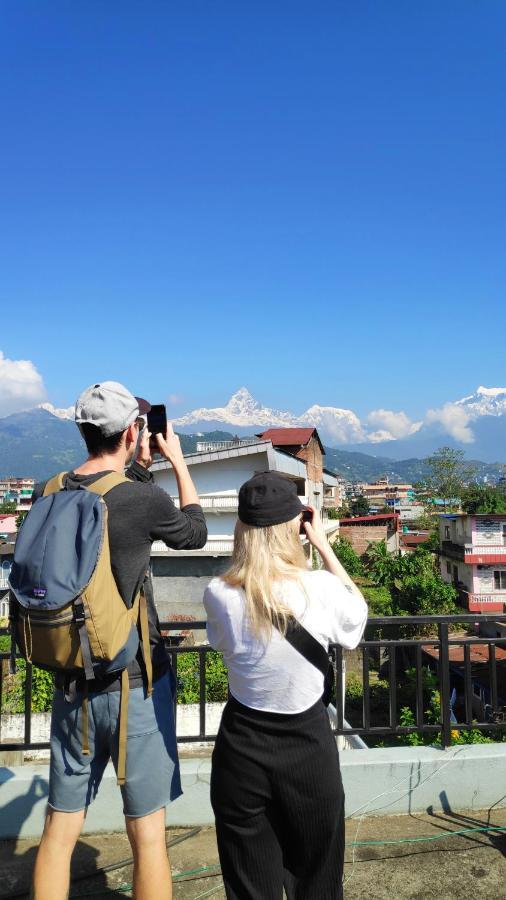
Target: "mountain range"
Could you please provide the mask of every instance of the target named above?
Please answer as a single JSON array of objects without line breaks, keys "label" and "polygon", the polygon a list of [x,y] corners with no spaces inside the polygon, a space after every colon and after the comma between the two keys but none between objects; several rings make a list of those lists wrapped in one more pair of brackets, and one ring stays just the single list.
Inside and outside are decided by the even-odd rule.
[{"label": "mountain range", "polygon": [[299,415],[262,406],[243,386],[230,399],[224,407],[196,409],[174,420],[177,429],[185,433],[227,427],[232,427],[237,434],[256,432],[271,427],[313,426],[317,428],[324,443],[328,446],[400,460],[407,458],[424,458],[443,445],[463,449],[467,456],[491,462],[506,461],[506,388],[493,388],[479,387],[475,393],[456,401],[447,403],[438,409],[429,409],[422,421],[411,421],[405,413],[381,409],[370,413],[363,422],[354,411],[345,408],[313,405]]},{"label": "mountain range", "polygon": [[[45,408],[37,408],[30,411],[10,415],[0,419],[0,476],[30,476],[38,480],[44,479],[58,471],[71,469],[80,463],[85,456],[85,447],[78,430],[68,415],[58,415]],[[361,451],[326,446],[325,466],[352,481],[373,481],[386,475],[392,480],[413,482],[422,479],[428,468],[423,460],[411,457],[403,460],[396,460],[388,456],[367,454]],[[246,426],[238,426],[235,420],[233,433],[222,429],[202,432],[184,433],[180,425],[176,425],[184,452],[195,452],[197,440],[230,440],[240,428],[243,432]],[[480,476],[495,480],[501,472],[501,465],[479,462],[475,464]],[[248,434],[255,434],[254,429],[250,427]],[[258,428],[266,427],[265,420]]]}]

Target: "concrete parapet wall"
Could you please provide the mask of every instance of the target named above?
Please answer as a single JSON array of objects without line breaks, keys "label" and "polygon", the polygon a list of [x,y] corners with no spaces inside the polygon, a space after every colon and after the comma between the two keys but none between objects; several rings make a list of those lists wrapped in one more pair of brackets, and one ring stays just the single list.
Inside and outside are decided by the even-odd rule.
[{"label": "concrete parapet wall", "polygon": [[[506,744],[485,745],[461,745],[445,751],[429,747],[405,747],[352,751],[341,754],[341,766],[346,798],[346,816],[409,814],[413,812],[425,812],[430,806],[436,811],[479,809],[506,806],[506,789],[504,785],[504,772],[506,768]],[[48,767],[43,765],[0,768],[0,838],[15,837],[36,837],[41,834],[48,790]],[[167,809],[167,823],[176,826],[213,824],[213,815],[209,799],[210,757],[181,760],[181,771],[184,794]],[[112,766],[108,766],[97,798],[88,809],[84,832],[107,832],[122,831],[124,827],[120,794]]]}]

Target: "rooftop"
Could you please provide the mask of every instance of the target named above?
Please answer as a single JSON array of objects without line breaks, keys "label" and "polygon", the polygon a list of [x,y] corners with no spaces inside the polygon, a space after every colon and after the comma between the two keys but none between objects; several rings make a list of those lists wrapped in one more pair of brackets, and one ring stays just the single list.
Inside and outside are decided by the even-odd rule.
[{"label": "rooftop", "polygon": [[399,514],[395,513],[387,513],[383,514],[375,514],[364,516],[359,516],[340,519],[340,525],[349,525],[373,522],[379,523],[379,521],[384,521],[399,520]]},{"label": "rooftop", "polygon": [[[499,897],[500,885],[504,883],[506,848],[506,830],[506,813],[504,809],[455,813],[450,809],[444,813],[429,812],[419,815],[386,817],[347,821],[344,877],[346,900],[356,900],[373,897],[377,900],[408,900],[427,900],[434,897],[456,900],[469,895],[471,879],[473,899],[488,900]],[[82,836],[77,846],[72,865],[74,881],[70,898],[92,896],[99,900],[112,897],[131,897],[132,865],[115,865],[132,857],[125,833]],[[221,877],[214,828],[167,829],[167,840],[174,879],[173,900],[192,900],[206,896],[221,900],[226,898]],[[28,881],[38,841],[26,839],[0,842],[0,866],[2,870],[0,898],[27,897]],[[105,872],[102,867],[115,867]]]},{"label": "rooftop", "polygon": [[271,440],[274,446],[306,446],[314,435],[315,436],[323,453],[325,452],[316,428],[307,427],[309,428],[271,428],[257,436],[263,440]]}]

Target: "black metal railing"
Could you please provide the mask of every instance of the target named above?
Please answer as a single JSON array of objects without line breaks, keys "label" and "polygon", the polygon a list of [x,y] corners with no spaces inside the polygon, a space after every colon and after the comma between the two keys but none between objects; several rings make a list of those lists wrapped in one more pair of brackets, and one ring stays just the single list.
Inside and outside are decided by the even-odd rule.
[{"label": "black metal railing", "polygon": [[[428,616],[369,618],[365,637],[353,655],[355,669],[359,668],[362,695],[359,721],[344,722],[350,718],[344,701],[346,681],[345,652],[339,645],[330,645],[329,652],[335,674],[336,735],[358,735],[365,739],[397,739],[413,733],[431,736],[445,748],[452,743],[452,733],[473,728],[492,733],[502,733],[506,728],[506,654],[497,650],[506,651],[506,615]],[[178,736],[178,742],[212,742],[216,736],[207,729],[206,657],[215,651],[207,644],[182,644],[174,646],[174,633],[204,631],[205,621],[162,622],[176,681],[180,680],[179,657],[183,654],[196,654],[198,658],[198,691],[199,727],[195,734]],[[0,750],[27,750],[48,749],[48,742],[32,742],[32,666],[27,663],[24,690],[24,734],[22,742],[4,741],[0,731]],[[407,670],[414,674],[411,708],[413,724],[400,724],[399,696],[404,690],[403,679]],[[424,671],[429,671],[439,693],[440,711],[438,721],[427,721],[426,711],[427,701]],[[456,628],[469,630],[477,623],[497,623],[504,628],[504,635],[486,636],[454,633]],[[380,675],[388,693],[388,707],[383,721],[373,702],[374,689]],[[1,713],[9,652],[0,652],[0,709]],[[0,629],[0,636],[7,634],[7,629]],[[178,707],[175,703],[176,728]]]}]

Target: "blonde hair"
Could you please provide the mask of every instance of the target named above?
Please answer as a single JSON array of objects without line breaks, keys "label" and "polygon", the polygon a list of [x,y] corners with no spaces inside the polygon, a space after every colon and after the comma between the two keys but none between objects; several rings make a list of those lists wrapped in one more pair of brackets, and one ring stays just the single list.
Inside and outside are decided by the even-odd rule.
[{"label": "blonde hair", "polygon": [[284,603],[280,591],[276,589],[276,583],[286,580],[300,581],[302,587],[302,572],[307,569],[307,561],[299,536],[299,517],[280,524],[264,527],[253,527],[238,521],[235,528],[233,553],[231,565],[221,578],[231,586],[243,588],[246,596],[246,611],[253,633],[258,637],[270,637],[273,624],[285,635],[289,619],[292,614],[290,607]]}]

